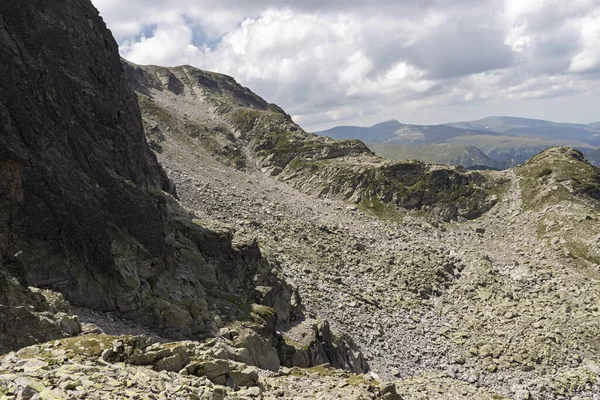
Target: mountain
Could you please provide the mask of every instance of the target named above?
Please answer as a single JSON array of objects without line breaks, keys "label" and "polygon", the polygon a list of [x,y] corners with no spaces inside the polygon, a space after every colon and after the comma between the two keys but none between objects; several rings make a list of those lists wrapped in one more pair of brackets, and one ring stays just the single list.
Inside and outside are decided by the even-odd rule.
[{"label": "mountain", "polygon": [[[21,352],[1,358],[0,396],[23,398],[78,398],[93,390],[99,397],[118,398],[129,397],[121,373],[105,364],[93,378],[96,388],[81,387],[82,373],[54,373],[41,378],[30,375],[44,365],[83,371],[102,357],[104,362],[136,365],[130,375],[142,380],[126,387],[146,393],[148,380],[155,380],[144,372],[149,367],[159,371],[179,371],[189,365],[189,374],[199,378],[186,389],[175,389],[163,379],[157,392],[171,398],[175,390],[184,390],[186,398],[213,395],[212,382],[247,387],[258,384],[257,369],[278,370],[281,364],[309,367],[324,363],[364,374],[370,368],[350,338],[333,335],[326,320],[306,316],[299,295],[284,279],[277,263],[262,254],[255,240],[235,240],[229,231],[206,229],[178,202],[176,190],[147,143],[136,96],[127,85],[116,43],[90,1],[70,1],[3,3],[0,7],[0,111],[2,131],[0,146],[0,354],[49,341],[65,356],[54,359],[43,349],[36,359]],[[295,350],[282,337],[280,331],[302,322],[302,347]],[[189,342],[162,347],[155,340],[217,337],[220,343]],[[225,335],[225,325],[236,332]],[[59,387],[58,380],[72,382]]]},{"label": "mountain", "polygon": [[391,120],[369,127],[354,127],[350,126],[340,127],[336,127],[326,131],[317,132],[319,135],[331,137],[335,139],[357,139],[369,143],[396,143],[410,145],[430,143],[442,143],[453,138],[466,135],[493,135],[496,134],[484,131],[472,130],[445,125],[434,125],[428,126],[403,124],[395,120]]},{"label": "mountain", "polygon": [[[582,124],[558,123],[541,120],[510,117],[490,117],[475,121],[450,123],[439,125],[406,125],[392,120],[369,128],[347,127],[338,127],[317,133],[335,138],[343,137],[347,139],[355,138],[370,143],[392,143],[410,146],[442,143],[459,145],[475,146],[498,164],[505,166],[523,162],[548,147],[566,145],[575,147],[590,155],[591,161],[598,165],[593,150],[600,147],[600,127],[597,123],[588,125]],[[462,160],[468,164],[473,164],[475,160]],[[436,147],[432,147],[427,153],[434,153]],[[423,154],[423,147],[419,151]]]},{"label": "mountain", "polygon": [[[581,152],[568,146],[546,149],[518,167],[497,171],[382,159],[357,140],[336,140],[307,133],[281,108],[261,98],[228,76],[189,67],[140,66],[119,59],[116,43],[89,0],[31,1],[0,3],[0,357],[0,399],[131,398],[198,399],[208,398],[416,399],[591,398],[600,392],[599,294],[600,170],[588,163]],[[451,155],[453,147],[441,142],[437,150]]]},{"label": "mountain", "polygon": [[478,167],[476,166],[495,168],[501,168],[505,166],[498,162],[493,160],[475,146],[446,144],[424,144],[412,146],[388,143],[368,143],[367,146],[374,152],[382,157],[394,160],[403,160],[416,159],[431,163],[455,165],[461,165],[465,167]]},{"label": "mountain", "polygon": [[[454,399],[467,392],[471,398],[493,398],[493,394],[480,392],[451,378],[442,382],[434,372],[451,368],[461,380],[478,373],[480,387],[508,396],[533,396],[543,392],[592,393],[585,385],[567,390],[561,382],[567,373],[582,379],[598,364],[594,338],[599,326],[590,323],[598,287],[594,267],[598,254],[592,229],[597,228],[600,208],[594,189],[599,170],[586,163],[580,152],[566,147],[547,150],[517,170],[463,172],[459,169],[410,161],[387,161],[370,154],[359,141],[335,141],[303,132],[279,107],[260,102],[229,77],[187,67],[138,66],[125,62],[124,67],[131,86],[137,90],[146,131],[159,159],[177,185],[184,206],[194,210],[199,221],[216,221],[242,237],[256,237],[266,253],[273,255],[295,282],[308,309],[327,317],[333,325],[355,338],[375,372],[386,379],[404,378],[394,386],[401,395],[412,398],[416,386],[433,397],[434,387],[445,386],[445,398]],[[530,372],[523,385],[506,385],[506,378]],[[571,350],[589,348],[580,354],[581,362],[571,365]],[[578,292],[566,302],[557,293],[562,290]],[[283,338],[294,347],[298,336],[287,333]],[[547,375],[547,365],[569,371]],[[546,203],[548,191],[562,194]],[[475,190],[469,194],[463,191],[471,185]],[[425,357],[422,348],[433,349]],[[546,221],[545,212],[554,216]]]},{"label": "mountain", "polygon": [[[337,140],[305,132],[280,108],[261,99],[236,83],[232,78],[186,66],[167,68],[155,66],[138,66],[124,61],[124,68],[131,86],[137,91],[149,138],[159,150],[166,145],[182,148],[190,145],[190,141],[229,165],[233,162],[238,168],[260,167],[264,172],[277,177],[304,193],[317,194],[321,197],[339,198],[357,203],[366,208],[378,208],[401,207],[409,209],[432,208],[444,219],[473,218],[488,210],[494,201],[480,185],[484,180],[480,176],[453,168],[433,168],[421,162],[387,162],[376,156],[359,140]],[[457,182],[463,183],[460,187],[456,187]]]},{"label": "mountain", "polygon": [[446,125],[464,129],[474,129],[484,131],[503,133],[509,135],[528,135],[559,139],[580,140],[586,141],[591,144],[600,145],[600,130],[592,124],[587,124],[557,123],[543,120],[508,117],[489,117],[481,120],[458,123],[450,123]]}]

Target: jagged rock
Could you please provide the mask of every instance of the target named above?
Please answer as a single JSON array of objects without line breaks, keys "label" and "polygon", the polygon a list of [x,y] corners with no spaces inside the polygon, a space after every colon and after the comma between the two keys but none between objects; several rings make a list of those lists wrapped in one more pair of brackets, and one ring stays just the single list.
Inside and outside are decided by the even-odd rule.
[{"label": "jagged rock", "polygon": [[247,351],[237,352],[234,360],[264,369],[274,371],[278,371],[280,366],[280,360],[277,351],[269,341],[254,332],[247,331],[234,338],[234,346]]},{"label": "jagged rock", "polygon": [[[141,399],[168,398],[202,399],[207,398],[237,398],[241,399],[295,397],[301,395],[310,398],[327,397],[372,400],[379,398],[379,391],[376,386],[368,387],[359,383],[349,385],[346,381],[357,377],[337,370],[316,369],[319,372],[295,370],[293,375],[269,374],[256,368],[231,361],[204,358],[193,361],[179,373],[152,370],[146,366],[126,365],[118,361],[114,363],[98,363],[94,355],[88,353],[84,346],[92,344],[92,340],[85,344],[83,337],[56,341],[27,348],[21,352],[23,359],[14,354],[0,359],[0,398],[5,399],[25,398],[56,399],[89,397],[96,398],[120,398],[124,396]],[[29,369],[26,376],[5,373],[24,361],[34,365],[43,365],[42,358],[64,347],[73,349],[69,359],[45,364],[43,368]],[[108,344],[136,344],[143,347],[144,338],[116,337],[105,336],[100,338]],[[169,347],[169,344],[151,344],[149,348]],[[191,343],[185,343],[189,349]]]},{"label": "jagged rock", "polygon": [[392,383],[387,382],[389,383],[384,383],[380,384],[379,391],[379,396],[380,394],[382,400],[404,400],[401,396],[397,394],[396,390],[396,386]]},{"label": "jagged rock", "polygon": [[76,317],[62,312],[60,312],[56,314],[55,313],[54,318],[59,325],[62,331],[69,335],[73,336],[79,334],[82,330],[81,325]]},{"label": "jagged rock", "polygon": [[343,337],[336,337],[332,332],[329,325],[326,321],[319,322],[312,320],[306,320],[284,333],[284,342],[280,346],[280,354],[284,365],[291,366],[309,367],[324,364],[328,364],[334,367],[348,370],[357,373],[363,373],[369,370],[368,365],[357,346],[351,339]]},{"label": "jagged rock", "polygon": [[[50,291],[43,292],[19,284],[18,281],[0,269],[0,353],[5,353],[11,350],[15,350],[21,347],[54,339],[75,335],[81,332],[81,325],[75,316],[62,312],[56,312],[61,309],[70,313],[69,304],[60,300],[61,296]],[[58,302],[49,303],[48,299],[57,299]]]},{"label": "jagged rock", "polygon": [[158,360],[153,363],[153,368],[157,371],[163,371],[177,372],[181,370],[189,361],[189,357],[187,357],[187,353],[176,353],[172,355],[162,358]]},{"label": "jagged rock", "polygon": [[198,376],[205,376],[211,381],[216,384],[225,385],[227,384],[227,374],[229,371],[229,362],[226,360],[210,360],[208,361],[192,363],[186,367],[188,374]]},{"label": "jagged rock", "polygon": [[[0,209],[0,269],[19,271],[20,284],[53,288],[78,305],[98,310],[119,312],[125,317],[160,330],[166,335],[192,335],[214,332],[216,324],[207,306],[226,292],[247,290],[246,298],[255,295],[254,286],[263,286],[264,299],[274,306],[284,319],[292,318],[300,303],[290,304],[295,294],[270,271],[277,267],[263,258],[257,244],[244,244],[234,247],[229,236],[205,229],[193,223],[191,214],[177,203],[173,184],[166,176],[146,142],[135,94],[126,85],[116,43],[95,9],[89,2],[71,0],[64,2],[53,0],[42,8],[33,3],[3,4],[0,27],[0,121],[3,134],[0,138]],[[64,311],[68,304],[58,295],[46,302],[49,312]],[[80,331],[73,319],[61,316],[61,327],[71,334]],[[149,132],[159,140],[163,137],[159,126]],[[177,92],[176,80],[170,79],[165,86]],[[11,310],[8,314],[18,313],[26,319],[27,310]],[[246,281],[250,276],[259,278],[256,284]],[[51,328],[46,320],[48,327],[29,330],[42,332]],[[69,29],[64,29],[64,21],[69,21]]]},{"label": "jagged rock", "polygon": [[229,372],[229,375],[233,381],[236,386],[244,387],[257,385],[259,378],[258,371],[256,367],[248,366],[241,370],[235,369]]}]

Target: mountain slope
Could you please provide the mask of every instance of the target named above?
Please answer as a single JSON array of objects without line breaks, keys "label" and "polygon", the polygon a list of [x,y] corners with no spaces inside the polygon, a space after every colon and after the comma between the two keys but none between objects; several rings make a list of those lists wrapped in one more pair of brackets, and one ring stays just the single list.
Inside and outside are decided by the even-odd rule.
[{"label": "mountain slope", "polygon": [[[206,229],[174,197],[175,191],[146,141],[136,97],[126,84],[116,44],[90,1],[45,2],[36,1],[1,5],[0,45],[0,111],[3,133],[0,137],[0,206],[0,352],[14,350],[26,345],[76,334],[83,329],[62,295],[81,309],[82,316],[99,311],[135,322],[135,331],[142,326],[163,337],[192,338],[218,336],[224,324],[236,325],[235,341],[230,335],[226,354],[239,362],[275,371],[283,363],[293,367],[298,360],[305,368],[321,362],[363,373],[369,368],[350,338],[333,335],[327,322],[305,317],[299,295],[283,278],[278,264],[263,255],[253,239],[233,242],[232,232]],[[285,343],[279,331],[300,323],[307,336],[302,347],[296,350]],[[62,293],[39,291],[38,286]]]},{"label": "mountain slope", "polygon": [[419,162],[386,162],[374,156],[362,142],[355,140],[339,141],[305,132],[291,120],[290,116],[274,105],[270,105],[253,97],[253,102],[248,102],[241,85],[231,90],[232,79],[222,75],[201,71],[188,66],[169,68],[150,66],[136,66],[126,62],[124,66],[132,87],[138,89],[143,114],[147,121],[151,140],[153,130],[163,137],[168,130],[178,134],[178,140],[186,140],[226,159],[228,154],[232,154],[227,163],[233,162],[240,167],[258,167],[306,193],[315,193],[322,197],[342,198],[378,212],[388,208],[401,207],[411,209],[431,208],[445,219],[461,217],[473,218],[490,208],[495,200],[488,197],[480,183],[485,180],[482,176],[449,168],[431,167]]},{"label": "mountain slope", "polygon": [[[600,391],[598,235],[598,187],[600,173],[571,148],[550,148],[515,170],[475,172],[417,162],[391,162],[372,155],[362,142],[324,139],[304,132],[281,109],[262,100],[228,77],[187,67],[167,68],[124,65],[124,79],[113,41],[89,1],[55,0],[0,4],[0,83],[0,108],[2,115],[0,201],[0,398],[283,398],[438,399],[563,398],[592,397]],[[60,294],[27,285],[47,283],[76,304],[72,308]],[[138,93],[142,116],[124,82],[125,78]],[[157,159],[147,149],[140,121]],[[167,176],[177,185],[178,202]]]},{"label": "mountain slope", "polygon": [[564,248],[566,253],[589,264],[593,269],[600,265],[600,236],[597,231],[597,222],[600,215],[600,169],[587,164],[582,153],[570,148],[551,148],[537,155],[517,170],[522,179],[522,185],[527,188],[529,195],[524,201],[524,207],[544,211],[543,216],[537,223],[539,235],[550,241],[550,245],[557,245]]},{"label": "mountain slope", "polygon": [[[370,143],[382,143],[399,144],[407,146],[423,145],[422,150],[429,144],[437,144],[441,143],[477,147],[493,160],[504,166],[509,166],[524,162],[541,151],[552,146],[565,145],[579,148],[595,165],[599,165],[594,152],[600,145],[600,131],[595,124],[581,124],[559,123],[541,120],[507,117],[489,117],[481,120],[428,126],[420,125],[405,125],[393,120],[369,128],[349,127],[336,127],[317,134],[336,138],[343,137],[347,139],[355,138]],[[435,146],[430,146],[426,153],[435,153]],[[468,163],[474,163],[474,160],[462,161]]]},{"label": "mountain slope", "polygon": [[467,145],[435,144],[417,145],[411,146],[387,143],[383,144],[379,143],[367,143],[368,147],[377,154],[385,158],[396,160],[402,160],[415,159],[430,163],[457,165],[461,165],[465,167],[481,166],[482,167],[499,168],[501,164],[493,160],[476,147]]},{"label": "mountain slope", "polygon": [[[403,378],[395,387],[406,398],[418,398],[416,386],[431,394],[434,387],[448,386],[448,393],[457,388],[456,379],[474,383],[504,396],[559,398],[560,393],[588,395],[597,389],[597,350],[594,299],[600,287],[584,253],[566,253],[559,236],[558,243],[538,233],[537,221],[543,218],[544,209],[528,209],[526,203],[534,194],[518,170],[494,171],[455,175],[455,186],[464,189],[471,185],[468,179],[499,201],[489,210],[472,221],[433,210],[440,205],[438,196],[428,205],[426,195],[403,207],[390,207],[413,199],[407,189],[435,187],[439,172],[442,183],[454,169],[409,162],[385,162],[360,149],[361,143],[322,141],[291,125],[286,116],[271,109],[251,109],[240,101],[232,104],[205,88],[218,86],[184,78],[193,74],[186,67],[170,68],[129,66],[151,78],[170,74],[185,87],[179,95],[164,86],[139,94],[148,135],[156,138],[158,157],[178,186],[182,200],[203,221],[213,220],[214,224],[236,232],[239,237],[257,237],[264,251],[276,258],[302,295],[308,310],[327,317],[331,325],[354,336],[375,372],[386,379]],[[319,151],[323,143],[330,150],[353,143],[358,152],[335,158],[333,150]],[[283,336],[290,346],[300,348],[301,330],[292,330]],[[469,195],[444,190],[453,201],[469,201]],[[227,148],[206,145],[209,138],[214,142],[227,141]],[[206,74],[217,80],[229,78],[196,70],[195,76]],[[580,159],[572,159],[578,169],[591,167]],[[447,371],[453,376],[444,384],[438,374]],[[578,293],[576,297],[561,296],[562,291]],[[589,227],[597,227],[598,221],[593,215]],[[194,124],[198,130],[185,128]]]}]

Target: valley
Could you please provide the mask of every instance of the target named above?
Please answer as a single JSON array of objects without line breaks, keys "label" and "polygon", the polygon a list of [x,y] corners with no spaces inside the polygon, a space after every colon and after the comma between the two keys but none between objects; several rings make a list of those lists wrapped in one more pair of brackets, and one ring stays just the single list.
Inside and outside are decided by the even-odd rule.
[{"label": "valley", "polygon": [[[598,224],[597,199],[580,206],[558,202],[545,209],[529,209],[523,199],[524,176],[517,170],[481,172],[498,202],[478,219],[442,222],[431,211],[402,209],[385,213],[322,191],[322,181],[297,191],[286,172],[294,166],[293,160],[275,176],[265,176],[265,170],[251,166],[252,153],[247,151],[243,169],[223,157],[222,151],[216,159],[202,137],[190,137],[177,113],[181,101],[201,103],[211,94],[197,95],[201,87],[193,86],[176,97],[157,89],[151,91],[153,106],[141,108],[147,131],[162,132],[158,158],[176,184],[183,202],[204,225],[234,232],[234,237],[257,240],[262,250],[276,259],[286,277],[299,291],[309,313],[327,318],[335,329],[356,339],[372,369],[385,381],[404,377],[405,393],[410,393],[412,385],[424,385],[426,393],[440,384],[457,393],[464,389],[476,397],[475,383],[505,396],[549,390],[560,394],[565,377],[589,382],[588,372],[579,363],[585,359],[589,363],[596,351],[589,341],[600,328],[594,321],[597,272],[594,258],[578,258],[562,236],[572,231],[579,240],[587,235],[578,229],[582,221],[589,221],[589,228]],[[201,117],[183,119],[198,126],[214,124],[231,127],[228,117],[206,106]],[[549,165],[584,163],[573,150],[557,148],[546,151]],[[560,223],[560,232],[540,234],[538,226],[550,213],[571,215]],[[569,294],[569,311],[561,314],[550,311],[564,308],[564,296],[555,297],[558,288]],[[555,181],[551,172],[549,187],[559,191],[570,179]],[[156,108],[170,111],[169,125],[157,117]],[[205,130],[206,137],[220,138],[222,130]],[[592,254],[598,254],[598,245],[589,243]],[[573,352],[579,352],[580,362],[572,362]],[[591,172],[592,183],[598,179],[598,172]],[[239,149],[245,143],[232,139]]]},{"label": "valley", "polygon": [[[441,160],[394,160],[352,136],[333,138],[305,132],[282,108],[266,101],[228,76],[187,66],[167,67],[135,64],[120,58],[117,43],[94,7],[88,0],[48,1],[43,8],[31,1],[0,6],[0,157],[0,400],[71,399],[289,399],[481,400],[594,399],[600,392],[600,172],[574,147],[553,146],[518,162],[519,166],[483,169],[439,164]],[[435,137],[436,152],[450,162],[464,164],[469,153],[480,157],[470,167],[492,162],[490,155],[457,143],[464,138],[506,138],[476,123],[439,126],[427,134],[404,125],[401,132],[427,153],[425,138]],[[377,127],[383,143],[398,133],[388,129],[396,122]]]}]

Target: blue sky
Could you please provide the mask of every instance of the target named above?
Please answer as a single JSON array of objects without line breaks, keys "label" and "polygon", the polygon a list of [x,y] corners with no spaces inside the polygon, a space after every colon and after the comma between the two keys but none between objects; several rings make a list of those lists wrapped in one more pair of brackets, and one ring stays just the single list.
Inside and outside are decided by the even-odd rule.
[{"label": "blue sky", "polygon": [[317,130],[344,124],[369,125],[393,118],[406,123],[430,124],[481,118],[490,115],[506,115],[586,123],[600,120],[597,106],[600,102],[600,0],[431,0],[381,1],[291,0],[269,1],[147,0],[143,2],[124,2],[120,0],[93,0],[118,41],[122,56],[139,64],[177,65],[186,64],[230,75],[269,101],[280,105],[308,130]]}]

